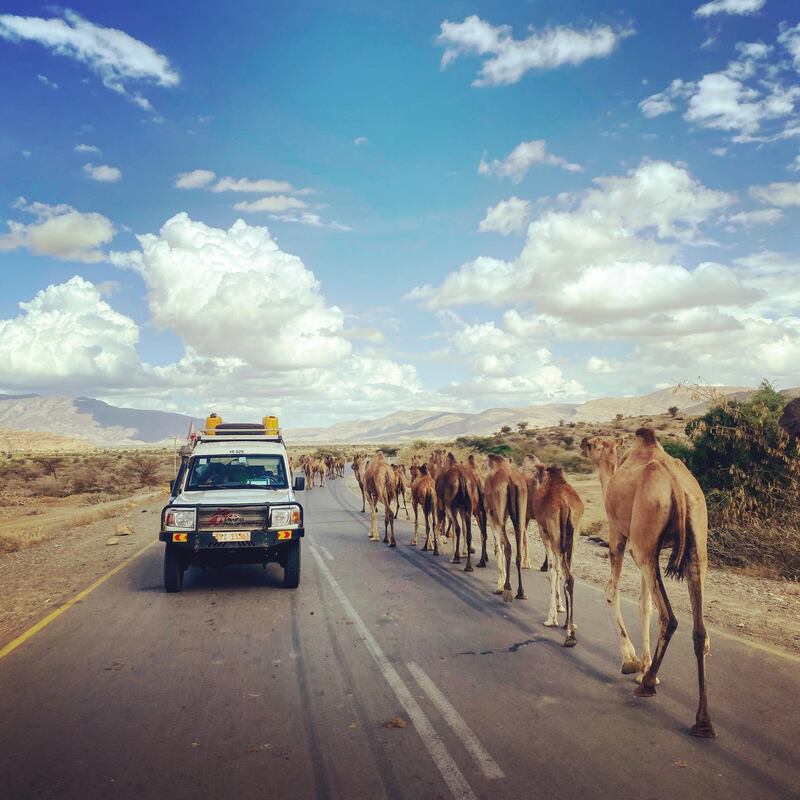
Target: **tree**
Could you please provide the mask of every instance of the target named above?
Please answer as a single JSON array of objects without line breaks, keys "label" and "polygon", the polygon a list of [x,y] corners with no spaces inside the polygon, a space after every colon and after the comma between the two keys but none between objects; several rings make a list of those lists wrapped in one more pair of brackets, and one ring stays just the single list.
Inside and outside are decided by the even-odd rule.
[{"label": "tree", "polygon": [[676,418],[679,411],[679,407],[674,405],[668,408],[668,412],[671,416],[672,418]]},{"label": "tree", "polygon": [[528,428],[529,424],[527,421],[521,421],[517,423],[517,426],[520,432],[523,432]]},{"label": "tree", "polygon": [[64,459],[61,457],[50,456],[48,457],[38,457],[34,459],[35,463],[39,464],[42,468],[45,475],[51,475],[54,479],[58,479],[57,471],[62,464]]},{"label": "tree", "polygon": [[155,486],[158,482],[158,477],[159,465],[157,460],[151,456],[146,456],[140,453],[134,453],[130,459],[130,465],[134,474],[142,486]]},{"label": "tree", "polygon": [[511,426],[505,425],[501,427],[500,432],[504,435],[508,435],[512,430]]},{"label": "tree", "polygon": [[715,491],[723,494],[732,512],[760,508],[767,511],[783,500],[787,489],[800,481],[800,450],[796,441],[790,440],[777,424],[786,399],[767,381],[763,381],[758,389],[746,402],[719,398],[706,414],[689,422],[685,429],[692,442],[690,467],[706,492]]}]

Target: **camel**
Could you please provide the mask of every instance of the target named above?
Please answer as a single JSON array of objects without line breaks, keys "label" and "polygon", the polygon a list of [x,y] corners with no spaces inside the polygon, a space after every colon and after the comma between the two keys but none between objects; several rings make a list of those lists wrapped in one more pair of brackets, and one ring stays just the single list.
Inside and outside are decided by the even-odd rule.
[{"label": "camel", "polygon": [[421,550],[428,551],[431,533],[433,533],[433,555],[438,557],[438,538],[436,530],[434,515],[435,499],[435,483],[429,472],[426,463],[416,468],[418,472],[411,485],[412,508],[414,513],[414,533],[411,545],[417,546],[418,520],[419,511],[421,507],[425,525],[426,540]]},{"label": "camel", "polygon": [[304,455],[301,459],[301,465],[306,478],[306,487],[309,491],[313,489],[314,485],[314,464],[313,460],[310,456]]},{"label": "camel", "polygon": [[377,521],[377,512],[378,504],[382,503],[384,507],[384,523],[385,533],[383,541],[393,548],[397,546],[394,535],[394,516],[392,505],[395,499],[396,482],[393,470],[386,460],[383,452],[378,451],[374,459],[370,462],[365,471],[364,476],[365,493],[370,506],[371,516],[370,533],[369,538],[373,541],[378,541]]},{"label": "camel", "polygon": [[544,625],[558,628],[558,612],[561,606],[559,592],[563,583],[563,594],[566,598],[566,609],[567,617],[564,627],[567,631],[564,647],[574,647],[577,642],[575,634],[573,589],[574,583],[571,568],[575,537],[578,533],[584,507],[580,497],[564,478],[561,467],[552,466],[541,469],[544,474],[531,502],[530,497],[528,505],[533,507],[533,515],[538,524],[541,536],[547,551],[551,589],[550,607]]},{"label": "camel", "polygon": [[779,424],[788,435],[800,438],[800,398],[795,398],[788,403],[784,408],[778,421]]},{"label": "camel", "polygon": [[[438,518],[443,530],[445,519],[452,524],[455,533],[454,554],[451,563],[457,564],[461,562],[460,547],[462,525],[464,530],[466,553],[466,560],[465,572],[473,572],[471,557],[472,553],[472,516],[480,514],[481,495],[476,478],[471,468],[459,464],[452,453],[448,453],[445,462],[435,481]],[[479,566],[485,566],[485,559],[483,558]]]},{"label": "camel", "polygon": [[391,466],[394,472],[396,484],[396,507],[394,515],[396,519],[399,515],[400,505],[400,500],[402,499],[407,520],[411,518],[407,507],[406,494],[406,484],[407,478],[405,466],[396,464]]},{"label": "camel", "polygon": [[526,599],[522,581],[522,551],[527,513],[527,483],[524,475],[505,458],[494,454],[489,454],[488,473],[484,483],[484,496],[488,519],[493,528],[498,566],[498,582],[495,594],[502,594],[504,602],[512,602],[512,596],[510,576],[511,554],[511,546],[506,529],[506,523],[510,517],[512,523],[517,547],[516,561],[518,576],[518,590],[515,599]]},{"label": "camel", "polygon": [[[620,464],[617,455],[619,441],[605,437],[584,438],[580,448],[599,468],[609,525],[609,550],[612,574],[606,592],[606,600],[612,604],[620,635],[623,674],[639,672],[636,696],[643,697],[655,696],[659,669],[671,638],[678,625],[667,596],[660,570],[659,555],[663,546],[672,543],[672,549],[666,569],[667,576],[687,580],[693,616],[693,640],[698,672],[699,700],[695,723],[691,729],[692,735],[707,738],[716,737],[707,706],[705,658],[709,651],[709,640],[702,613],[703,588],[707,566],[707,509],[703,490],[683,462],[667,455],[650,428],[639,428],[633,448]],[[628,636],[619,607],[619,579],[627,544],[642,575],[640,606],[643,642],[642,660],[638,659]],[[654,656],[650,655],[649,628],[652,600],[656,604],[660,618],[659,636]]]},{"label": "camel", "polygon": [[352,467],[354,473],[362,496],[362,506],[361,513],[365,513],[366,507],[366,501],[364,483],[364,475],[366,456],[357,453],[353,458]]}]

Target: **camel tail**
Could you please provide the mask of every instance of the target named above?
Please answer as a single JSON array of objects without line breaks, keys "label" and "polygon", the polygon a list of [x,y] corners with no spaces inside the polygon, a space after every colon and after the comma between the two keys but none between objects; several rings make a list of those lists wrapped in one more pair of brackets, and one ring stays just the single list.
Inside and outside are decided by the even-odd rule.
[{"label": "camel tail", "polygon": [[562,506],[560,517],[560,547],[566,561],[567,566],[571,568],[574,538],[574,526],[572,518],[571,508]]},{"label": "camel tail", "polygon": [[691,530],[688,514],[686,495],[682,488],[673,480],[673,496],[672,523],[673,543],[672,552],[665,570],[666,576],[679,580],[684,579],[686,572],[690,550],[688,541]]},{"label": "camel tail", "polygon": [[433,510],[433,493],[429,491],[425,495],[423,504],[423,508],[425,516],[432,514]]},{"label": "camel tail", "polygon": [[519,527],[524,517],[520,504],[521,499],[519,489],[515,484],[509,482],[507,492],[507,504],[508,512],[515,530]]}]

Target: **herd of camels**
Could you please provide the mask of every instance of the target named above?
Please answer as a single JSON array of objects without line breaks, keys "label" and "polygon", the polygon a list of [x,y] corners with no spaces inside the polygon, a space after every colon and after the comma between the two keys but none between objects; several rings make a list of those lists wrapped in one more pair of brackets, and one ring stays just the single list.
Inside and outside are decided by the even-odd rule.
[{"label": "herd of camels", "polygon": [[[472,455],[462,464],[450,453],[435,450],[426,460],[416,455],[409,466],[391,464],[380,450],[371,457],[355,455],[352,465],[362,496],[362,513],[369,504],[371,518],[369,539],[379,541],[377,517],[380,504],[384,510],[384,542],[395,548],[394,520],[409,488],[414,518],[412,546],[416,546],[421,515],[426,535],[422,549],[438,556],[441,542],[452,532],[454,564],[466,560],[464,571],[473,572],[473,519],[481,535],[478,568],[488,565],[487,532],[493,532],[498,570],[496,593],[508,602],[525,599],[522,570],[530,567],[526,531],[531,520],[536,522],[548,556],[541,568],[550,574],[550,603],[544,625],[558,627],[558,612],[565,612],[565,648],[577,645],[573,595],[572,555],[584,508],[579,495],[556,466],[546,466],[529,455],[520,469],[503,456],[490,454],[480,465]],[[623,674],[636,674],[638,697],[655,696],[660,666],[678,624],[665,590],[659,562],[662,547],[672,547],[665,574],[687,582],[693,614],[693,638],[699,685],[699,704],[691,734],[709,739],[716,736],[707,706],[705,661],[710,647],[702,610],[704,580],[707,568],[707,510],[703,490],[683,462],[668,455],[649,428],[638,429],[632,449],[622,457],[620,437],[596,436],[582,440],[581,451],[597,466],[608,516],[611,577],[604,596],[612,608],[619,633]],[[626,548],[641,571],[640,612],[643,650],[639,658],[627,632],[620,609],[619,582]],[[659,635],[654,654],[650,647],[650,623],[653,601],[660,617]],[[517,593],[512,592],[511,561],[515,549]],[[508,535],[513,531],[514,548]]]}]

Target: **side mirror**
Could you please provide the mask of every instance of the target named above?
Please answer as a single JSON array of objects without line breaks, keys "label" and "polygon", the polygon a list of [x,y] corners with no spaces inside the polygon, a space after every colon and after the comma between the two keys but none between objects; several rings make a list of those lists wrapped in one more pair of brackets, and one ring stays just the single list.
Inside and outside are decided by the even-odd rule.
[{"label": "side mirror", "polygon": [[295,477],[294,482],[294,491],[305,491],[305,476],[300,475]]}]

